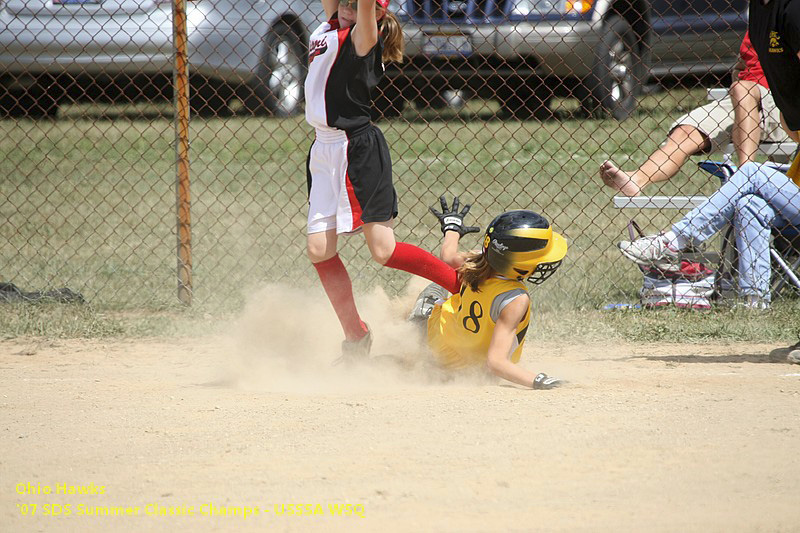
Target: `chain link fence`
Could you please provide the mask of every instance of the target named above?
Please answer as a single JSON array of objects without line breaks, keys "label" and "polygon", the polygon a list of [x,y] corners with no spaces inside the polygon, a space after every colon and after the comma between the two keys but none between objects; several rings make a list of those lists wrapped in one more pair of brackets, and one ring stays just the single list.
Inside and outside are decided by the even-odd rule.
[{"label": "chain link fence", "polygon": [[[392,7],[405,29],[407,60],[389,65],[375,101],[375,118],[389,141],[400,202],[397,238],[436,251],[441,238],[435,219],[426,212],[441,194],[455,194],[474,205],[470,216],[483,227],[505,209],[528,208],[544,214],[571,243],[562,271],[533,295],[538,306],[593,310],[608,303],[637,301],[642,273],[616,250],[629,219],[635,216],[648,234],[665,229],[683,213],[676,209],[615,209],[611,197],[621,194],[604,185],[599,170],[607,159],[631,173],[664,142],[676,117],[708,103],[708,87],[728,88],[746,28],[746,0],[564,0],[393,0]],[[0,239],[0,279],[26,288],[71,287],[99,306],[111,309],[159,309],[177,305],[176,253],[175,132],[172,96],[173,42],[172,5],[169,0],[0,0],[0,145],[2,232]],[[190,63],[190,164],[194,303],[206,307],[234,307],[254,288],[273,281],[315,286],[316,278],[305,256],[306,191],[305,162],[314,131],[303,120],[303,91],[309,33],[324,17],[316,1],[194,0],[186,5]],[[340,252],[360,290],[379,284],[395,292],[404,288],[409,276],[374,266],[360,237],[350,237]],[[720,184],[695,166],[701,155],[684,164],[672,179],[649,185],[646,195],[708,195]],[[478,237],[464,243],[478,247]]]}]

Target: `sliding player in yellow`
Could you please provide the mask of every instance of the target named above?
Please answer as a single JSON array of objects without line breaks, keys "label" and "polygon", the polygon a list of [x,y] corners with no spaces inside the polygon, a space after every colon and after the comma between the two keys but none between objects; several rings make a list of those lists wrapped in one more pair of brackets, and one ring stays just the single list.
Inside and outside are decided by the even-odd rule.
[{"label": "sliding player in yellow", "polygon": [[493,374],[517,384],[536,389],[551,389],[562,382],[543,373],[536,374],[518,365],[530,319],[530,299],[524,280],[536,285],[542,283],[557,270],[567,251],[567,241],[552,229],[549,223],[543,216],[528,210],[509,211],[496,217],[488,227],[480,251],[464,253],[458,251],[459,240],[464,234],[478,232],[481,228],[464,226],[463,220],[469,209],[469,204],[459,212],[458,197],[454,199],[452,208],[448,208],[445,198],[440,197],[442,211],[430,210],[439,218],[444,236],[441,252],[441,259],[457,270],[461,286],[459,293],[451,295],[443,288],[432,283],[420,294],[410,318],[426,324],[428,343],[440,365],[449,370],[484,364]]}]

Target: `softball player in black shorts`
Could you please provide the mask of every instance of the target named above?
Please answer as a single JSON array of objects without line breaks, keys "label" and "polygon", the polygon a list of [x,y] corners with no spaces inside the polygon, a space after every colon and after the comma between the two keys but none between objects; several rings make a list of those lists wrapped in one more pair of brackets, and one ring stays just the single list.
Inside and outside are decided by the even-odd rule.
[{"label": "softball player in black shorts", "polygon": [[383,134],[370,120],[371,95],[384,73],[383,61],[402,60],[403,46],[402,31],[396,17],[387,11],[388,0],[321,0],[328,20],[311,34],[309,45],[309,69],[305,84],[306,120],[315,130],[316,135],[307,159],[307,173],[309,204],[307,235],[307,251],[344,330],[343,357],[348,358],[368,355],[372,340],[371,332],[359,316],[354,300],[350,278],[337,252],[339,235],[362,231],[374,261],[382,265],[419,275],[455,292],[459,289],[458,277],[454,269],[429,253],[415,246],[394,240],[393,221],[397,214],[397,197],[392,181],[392,170],[389,149]]}]

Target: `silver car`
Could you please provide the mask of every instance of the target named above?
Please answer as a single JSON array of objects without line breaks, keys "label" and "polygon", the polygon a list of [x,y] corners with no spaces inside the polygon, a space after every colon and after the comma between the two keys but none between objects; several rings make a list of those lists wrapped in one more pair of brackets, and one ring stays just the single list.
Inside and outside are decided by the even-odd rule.
[{"label": "silver car", "polygon": [[[173,59],[172,0],[3,0],[0,5],[0,110],[3,114],[38,116],[54,114],[63,101],[147,99],[170,94]],[[193,88],[192,105],[195,110],[219,113],[236,97],[250,110],[289,116],[302,110],[303,82],[307,68],[306,51],[309,34],[324,18],[320,0],[281,1],[247,0],[195,0],[187,2],[190,74]]]}]

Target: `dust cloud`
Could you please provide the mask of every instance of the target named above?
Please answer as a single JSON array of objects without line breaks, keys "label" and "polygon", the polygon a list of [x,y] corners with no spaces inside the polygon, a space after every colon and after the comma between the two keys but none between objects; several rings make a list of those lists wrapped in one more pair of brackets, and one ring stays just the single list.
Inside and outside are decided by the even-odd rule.
[{"label": "dust cloud", "polygon": [[341,354],[342,331],[335,314],[321,287],[300,288],[279,284],[270,284],[253,293],[240,316],[231,326],[229,334],[234,357],[225,363],[230,379],[236,386],[248,389],[300,393],[349,393],[355,391],[395,391],[410,387],[439,386],[455,382],[486,382],[482,372],[469,372],[455,376],[444,372],[434,365],[432,357],[423,343],[423,335],[419,328],[406,320],[419,292],[428,284],[425,280],[416,277],[398,297],[390,298],[380,286],[365,294],[356,294],[356,302],[362,318],[372,328],[374,340],[370,359],[353,364],[333,364]]}]

